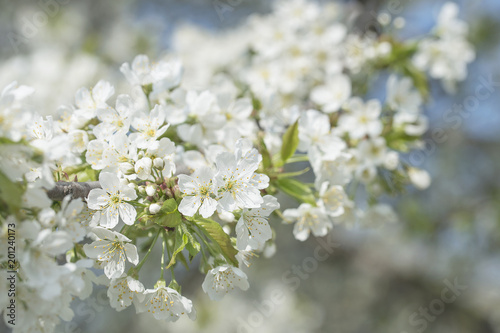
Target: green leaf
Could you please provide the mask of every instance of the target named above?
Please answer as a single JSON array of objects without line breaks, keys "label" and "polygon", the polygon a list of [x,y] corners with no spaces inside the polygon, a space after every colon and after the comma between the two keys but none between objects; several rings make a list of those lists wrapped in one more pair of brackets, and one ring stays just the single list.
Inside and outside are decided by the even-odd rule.
[{"label": "green leaf", "polygon": [[7,210],[12,213],[17,212],[21,208],[22,198],[24,192],[24,188],[23,184],[19,183],[13,182],[5,175],[0,171],[0,201],[2,202],[2,206],[6,205]]},{"label": "green leaf", "polygon": [[278,173],[276,176],[278,179],[283,178],[289,178],[299,176],[308,172],[308,171],[312,168],[308,167],[304,169],[299,171],[282,173]]},{"label": "green leaf", "polygon": [[415,67],[413,65],[407,64],[407,65],[403,67],[403,73],[408,76],[412,79],[414,85],[420,93],[424,99],[425,100],[427,100],[429,96],[429,86],[427,78],[424,72],[423,72],[419,70]]},{"label": "green leaf", "polygon": [[287,194],[301,202],[308,203],[314,206],[316,205],[316,201],[313,193],[310,187],[297,180],[290,178],[283,178],[275,180],[274,185]]},{"label": "green leaf", "polygon": [[185,224],[181,224],[180,227],[185,235],[187,235],[188,239],[188,243],[186,244],[186,248],[188,251],[190,255],[190,261],[199,253],[201,249],[201,245],[200,244],[193,236],[191,232],[187,227]]},{"label": "green leaf", "polygon": [[262,108],[262,104],[259,99],[258,99],[254,96],[252,96],[252,105],[254,110],[260,110]]},{"label": "green leaf", "polygon": [[188,242],[188,238],[186,234],[184,234],[180,228],[177,228],[176,231],[175,238],[174,251],[173,251],[171,259],[169,263],[166,267],[167,269],[174,265],[176,261],[176,257],[185,247],[185,246]]},{"label": "green leaf", "polygon": [[177,204],[175,200],[173,199],[167,199],[162,205],[162,207],[160,211],[165,213],[168,214],[175,212],[177,209]]},{"label": "green leaf", "polygon": [[182,223],[182,218],[181,214],[177,211],[177,203],[175,199],[172,198],[167,200],[163,203],[162,207],[158,213],[156,214],[157,218],[156,223],[162,226],[171,227],[176,227]]},{"label": "green leaf", "polygon": [[0,137],[0,144],[11,145],[20,144],[17,142],[13,141],[10,139],[6,137]]},{"label": "green leaf", "polygon": [[299,136],[298,119],[293,125],[288,128],[283,137],[283,143],[281,149],[281,159],[284,164],[289,158],[293,156],[298,146],[299,142]]},{"label": "green leaf", "polygon": [[271,157],[263,138],[261,136],[259,139],[259,150],[262,156],[262,161],[264,169],[267,169],[272,166],[272,162]]},{"label": "green leaf", "polygon": [[214,221],[209,219],[205,219],[201,217],[196,217],[194,223],[214,242],[220,247],[222,253],[227,260],[231,263],[237,267],[238,266],[238,262],[235,256],[238,252],[232,245],[230,237],[224,232],[220,224]]}]

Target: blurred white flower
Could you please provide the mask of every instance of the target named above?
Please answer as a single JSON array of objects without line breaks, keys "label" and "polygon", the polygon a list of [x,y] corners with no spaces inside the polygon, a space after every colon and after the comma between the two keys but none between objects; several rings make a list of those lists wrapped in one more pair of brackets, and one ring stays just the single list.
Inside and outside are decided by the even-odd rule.
[{"label": "blurred white flower", "polygon": [[111,107],[107,104],[107,100],[113,95],[115,91],[113,86],[109,82],[101,80],[90,90],[86,88],[80,88],[77,92],[75,96],[75,102],[77,109],[75,110],[75,114],[89,120],[93,118],[97,115],[99,111],[107,109]]},{"label": "blurred white flower", "polygon": [[338,185],[330,186],[328,182],[324,182],[321,186],[319,193],[320,202],[320,206],[324,208],[326,212],[329,216],[336,217],[344,214],[344,207],[348,201],[348,197],[345,192],[343,187]]},{"label": "blurred white flower", "polygon": [[331,221],[329,219],[324,208],[318,207],[314,207],[307,203],[303,203],[296,209],[288,209],[283,212],[285,219],[295,223],[293,233],[297,240],[304,241],[309,237],[310,233],[317,237],[325,236],[332,227]]},{"label": "blurred white flower", "polygon": [[249,287],[246,274],[238,268],[228,265],[222,265],[213,269],[208,272],[202,285],[202,289],[207,293],[211,300],[220,300],[227,294],[234,290],[236,287],[246,291]]},{"label": "blurred white flower", "polygon": [[347,132],[352,139],[360,139],[367,135],[372,136],[377,136],[381,134],[382,130],[382,124],[379,117],[381,112],[381,106],[379,100],[371,100],[365,103],[358,97],[355,97],[346,102],[346,108],[349,112],[342,115],[339,119],[339,127],[345,132]]},{"label": "blurred white flower", "polygon": [[125,309],[133,303],[137,306],[143,301],[145,297],[144,293],[145,289],[141,282],[129,276],[124,275],[120,277],[112,279],[107,290],[107,295],[109,299],[111,307],[118,311],[121,311]]},{"label": "blurred white flower", "polygon": [[153,315],[156,320],[177,321],[181,315],[187,314],[190,319],[195,320],[196,318],[196,312],[190,300],[183,296],[173,289],[165,286],[165,281],[159,281],[154,289],[148,289],[144,291],[144,301],[138,304],[137,308],[138,312],[147,312]]},{"label": "blurred white flower", "polygon": [[311,100],[315,103],[319,105],[324,112],[329,113],[336,112],[342,107],[343,103],[347,101],[351,96],[351,82],[349,77],[342,74],[338,74],[328,79],[325,85],[318,86],[314,88],[311,92]]},{"label": "blurred white flower", "polygon": [[425,190],[426,189],[430,186],[431,182],[431,178],[428,172],[422,169],[418,169],[413,167],[408,169],[408,175],[410,178],[410,180],[415,187],[421,190]]},{"label": "blurred white flower", "polygon": [[400,112],[405,112],[413,114],[418,114],[422,103],[422,98],[420,94],[414,87],[411,78],[405,77],[398,79],[395,75],[391,75],[387,82],[387,103],[391,109]]}]

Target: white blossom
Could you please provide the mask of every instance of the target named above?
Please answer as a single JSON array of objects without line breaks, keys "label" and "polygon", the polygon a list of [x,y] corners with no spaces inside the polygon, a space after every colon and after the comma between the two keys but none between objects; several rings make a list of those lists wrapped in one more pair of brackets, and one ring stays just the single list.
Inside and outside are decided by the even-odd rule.
[{"label": "white blossom", "polygon": [[75,102],[77,109],[75,110],[75,114],[82,117],[86,119],[91,119],[95,117],[99,111],[109,108],[107,101],[114,93],[114,88],[108,81],[101,80],[94,86],[92,90],[86,88],[82,88],[77,91],[75,98]]},{"label": "white blossom", "polygon": [[360,98],[356,97],[350,100],[346,103],[346,107],[349,113],[342,115],[339,119],[339,126],[343,131],[347,132],[352,139],[360,139],[367,135],[372,136],[377,136],[381,134],[382,130],[382,124],[379,118],[381,111],[381,106],[379,100],[371,100],[365,103]]},{"label": "white blossom", "polygon": [[177,176],[179,180],[178,182],[179,188],[185,195],[179,205],[178,209],[183,215],[192,216],[199,210],[200,214],[205,218],[210,217],[215,212],[217,205],[217,201],[214,199],[215,197],[213,180],[214,172],[209,168],[204,167],[197,170],[192,176],[182,175]]},{"label": "white blossom", "polygon": [[183,296],[173,289],[165,286],[164,281],[161,283],[157,283],[157,286],[153,289],[148,289],[144,291],[145,300],[137,306],[138,312],[147,312],[152,314],[156,320],[177,321],[180,317],[182,315],[186,314],[190,319],[195,320],[196,318],[196,312],[190,300]]},{"label": "white blossom", "polygon": [[215,178],[217,192],[220,198],[217,202],[221,208],[228,211],[232,211],[238,208],[258,208],[263,201],[259,189],[260,184],[269,182],[267,178],[256,180],[259,176],[254,173],[257,169],[259,165],[261,157],[256,149],[250,149],[244,155],[241,149],[237,149],[235,153],[222,153],[218,155],[216,159],[217,171]]},{"label": "white blossom", "polygon": [[269,195],[263,196],[263,202],[259,208],[244,209],[236,226],[237,242],[237,248],[244,251],[248,246],[252,249],[261,249],[266,241],[272,238],[272,231],[268,221],[267,220],[268,216],[275,210],[279,208],[280,206],[275,197]]},{"label": "white blossom", "polygon": [[92,232],[97,238],[97,240],[89,244],[84,244],[84,250],[88,257],[98,260],[104,268],[105,275],[110,279],[119,277],[124,273],[126,260],[127,260],[136,266],[139,261],[136,245],[130,244],[131,240],[125,236],[117,232],[100,227],[92,228]]},{"label": "white blossom", "polygon": [[319,207],[314,207],[307,203],[303,203],[296,209],[288,209],[283,212],[285,218],[295,223],[293,233],[297,240],[304,241],[309,237],[310,233],[317,237],[325,236],[332,225],[324,209]]},{"label": "white blossom", "polygon": [[418,114],[422,103],[422,98],[419,92],[415,90],[411,78],[405,77],[398,79],[395,75],[391,75],[387,82],[387,103],[391,109],[400,112],[404,112],[414,114]]},{"label": "white blossom", "polygon": [[343,103],[347,101],[351,94],[351,82],[348,76],[341,74],[332,77],[328,79],[327,84],[315,87],[311,92],[311,100],[315,103],[321,107],[324,112],[329,113],[336,112],[342,107]]},{"label": "white blossom", "polygon": [[129,276],[124,275],[117,278],[113,278],[110,283],[107,291],[107,295],[110,301],[110,305],[117,311],[121,311],[128,307],[133,303],[137,305],[144,300],[145,296],[144,294],[145,288],[141,282]]},{"label": "white blossom", "polygon": [[137,195],[134,189],[120,183],[120,181],[115,174],[106,172],[101,172],[99,176],[99,182],[103,188],[99,189],[94,189],[90,191],[87,200],[88,206],[90,209],[97,210],[93,218],[97,223],[106,228],[114,228],[118,223],[120,218],[125,224],[132,225],[135,221],[137,213],[134,207],[125,201],[131,201],[136,199]]},{"label": "white blossom", "polygon": [[133,120],[132,126],[139,132],[130,134],[131,140],[140,148],[147,148],[157,140],[168,128],[170,124],[165,124],[165,108],[157,104],[151,111],[148,115],[144,114],[138,114]]},{"label": "white blossom", "polygon": [[325,210],[328,215],[332,217],[336,217],[344,214],[344,207],[348,200],[347,194],[345,192],[343,187],[338,185],[330,186],[328,182],[324,182],[321,186],[319,194],[320,198],[320,204]]},{"label": "white blossom", "polygon": [[202,289],[207,293],[211,300],[220,300],[227,294],[234,290],[236,287],[246,291],[249,287],[246,274],[238,268],[228,265],[222,265],[213,269],[208,272],[202,285]]}]

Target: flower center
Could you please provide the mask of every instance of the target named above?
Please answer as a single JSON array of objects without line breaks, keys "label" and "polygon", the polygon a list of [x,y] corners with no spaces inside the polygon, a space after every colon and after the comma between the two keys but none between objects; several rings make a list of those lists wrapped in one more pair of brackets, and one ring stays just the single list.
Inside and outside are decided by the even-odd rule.
[{"label": "flower center", "polygon": [[210,191],[210,187],[208,186],[201,186],[199,190],[199,192],[200,196],[205,198],[209,196]]},{"label": "flower center", "polygon": [[115,195],[116,196],[112,196],[110,200],[111,200],[111,202],[113,205],[118,204],[122,201],[121,200],[120,197]]},{"label": "flower center", "polygon": [[154,129],[149,129],[146,133],[146,135],[150,137],[154,137],[156,132]]}]

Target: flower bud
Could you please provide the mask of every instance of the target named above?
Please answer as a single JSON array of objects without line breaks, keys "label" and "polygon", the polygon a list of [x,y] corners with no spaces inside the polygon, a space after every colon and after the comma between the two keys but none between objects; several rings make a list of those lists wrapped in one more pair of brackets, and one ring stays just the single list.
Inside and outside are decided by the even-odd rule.
[{"label": "flower bud", "polygon": [[130,163],[126,162],[122,162],[124,163],[120,163],[118,167],[121,172],[126,175],[130,175],[135,173],[134,166]]},{"label": "flower bud", "polygon": [[137,161],[135,165],[135,171],[138,177],[139,178],[145,180],[143,179],[148,179],[151,174],[151,170],[152,162],[150,158],[148,156]]},{"label": "flower bud", "polygon": [[155,203],[154,203],[149,206],[149,212],[152,214],[156,214],[160,211],[161,207],[159,204]]},{"label": "flower bud", "polygon": [[430,186],[431,182],[431,178],[428,172],[427,171],[415,168],[409,168],[408,173],[410,180],[415,187],[421,190],[424,190]]},{"label": "flower bud", "polygon": [[164,163],[163,159],[156,157],[153,161],[154,167],[160,170],[162,170],[164,166]]},{"label": "flower bud", "polygon": [[156,189],[153,185],[149,185],[147,186],[146,186],[145,190],[148,196],[154,196],[155,192],[156,194]]},{"label": "flower bud", "polygon": [[230,235],[231,231],[231,229],[228,225],[224,225],[222,228],[224,232],[228,235]]},{"label": "flower bud", "polygon": [[171,190],[173,194],[174,198],[181,198],[182,196],[182,191],[181,193],[180,189],[178,185],[176,185],[172,187]]},{"label": "flower bud", "polygon": [[388,151],[390,152],[387,152],[383,163],[384,167],[389,170],[394,170],[398,167],[399,163],[399,156],[397,152],[393,151]]}]

